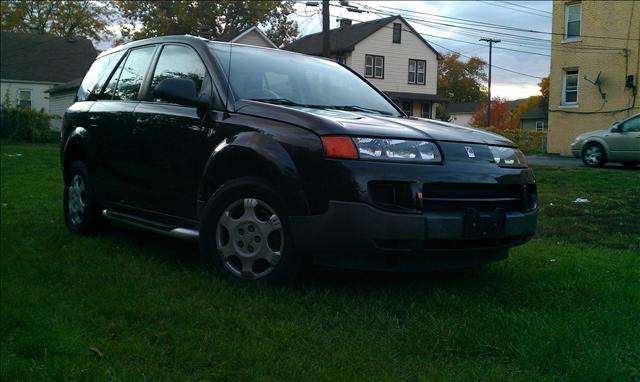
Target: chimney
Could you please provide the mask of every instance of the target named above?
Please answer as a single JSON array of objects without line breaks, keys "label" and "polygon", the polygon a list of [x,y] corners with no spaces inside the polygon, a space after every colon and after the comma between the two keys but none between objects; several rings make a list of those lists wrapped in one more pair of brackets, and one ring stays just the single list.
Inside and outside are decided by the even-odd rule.
[{"label": "chimney", "polygon": [[343,28],[350,27],[352,24],[352,20],[350,19],[345,18],[341,18],[340,21],[340,26],[341,30]]}]

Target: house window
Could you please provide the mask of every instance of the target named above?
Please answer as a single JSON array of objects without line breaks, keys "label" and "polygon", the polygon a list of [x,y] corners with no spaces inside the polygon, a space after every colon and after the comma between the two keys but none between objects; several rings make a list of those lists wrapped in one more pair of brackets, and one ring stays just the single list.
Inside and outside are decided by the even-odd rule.
[{"label": "house window", "polygon": [[536,121],[536,130],[539,131],[544,131],[544,121]]},{"label": "house window", "polygon": [[346,65],[346,57],[343,55],[337,55],[336,58],[336,60],[339,64]]},{"label": "house window", "polygon": [[403,101],[402,104],[402,109],[404,113],[408,116],[412,116],[412,102],[410,101]]},{"label": "house window", "polygon": [[421,106],[421,117],[424,118],[431,118],[431,104],[429,103],[422,103]]},{"label": "house window", "polygon": [[426,76],[425,71],[426,73],[426,60],[421,60],[409,59],[408,76],[408,84],[417,84],[424,85]]},{"label": "house window", "polygon": [[563,83],[562,104],[569,105],[577,105],[578,85],[578,77],[579,69],[565,69],[563,75]]},{"label": "house window", "polygon": [[365,55],[365,77],[384,78],[384,56],[369,55]]},{"label": "house window", "polygon": [[393,43],[401,43],[401,38],[402,24],[398,23],[394,23],[393,26]]},{"label": "house window", "polygon": [[27,109],[31,109],[32,101],[32,91],[30,90],[18,90],[18,104],[19,108]]},{"label": "house window", "polygon": [[565,39],[576,39],[580,37],[581,29],[581,3],[575,3],[573,4],[569,4],[565,6]]}]

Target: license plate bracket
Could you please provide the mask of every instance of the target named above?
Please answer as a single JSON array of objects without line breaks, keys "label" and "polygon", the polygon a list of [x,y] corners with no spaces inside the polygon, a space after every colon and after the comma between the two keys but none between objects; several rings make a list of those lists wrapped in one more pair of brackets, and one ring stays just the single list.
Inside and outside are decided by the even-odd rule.
[{"label": "license plate bracket", "polygon": [[469,239],[494,238],[504,237],[505,231],[506,211],[502,208],[498,208],[488,214],[481,214],[476,208],[470,208],[465,211],[463,233],[464,238]]}]

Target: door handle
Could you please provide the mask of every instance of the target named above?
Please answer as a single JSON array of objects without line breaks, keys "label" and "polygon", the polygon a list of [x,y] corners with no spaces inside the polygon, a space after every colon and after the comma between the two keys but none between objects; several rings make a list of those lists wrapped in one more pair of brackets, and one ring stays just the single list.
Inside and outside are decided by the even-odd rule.
[{"label": "door handle", "polygon": [[98,115],[93,115],[88,118],[92,121],[94,121],[100,119],[100,116]]},{"label": "door handle", "polygon": [[149,122],[150,118],[148,117],[139,117],[136,119],[136,123],[141,124]]}]

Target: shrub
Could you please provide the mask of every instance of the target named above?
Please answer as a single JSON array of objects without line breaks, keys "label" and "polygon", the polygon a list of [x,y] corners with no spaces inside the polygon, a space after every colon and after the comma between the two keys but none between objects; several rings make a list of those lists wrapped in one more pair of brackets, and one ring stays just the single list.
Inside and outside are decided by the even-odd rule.
[{"label": "shrub", "polygon": [[526,153],[542,153],[546,152],[546,132],[542,131],[535,131],[519,129],[498,129],[494,127],[486,128],[484,130],[501,135],[511,140],[522,150]]},{"label": "shrub", "polygon": [[0,109],[0,136],[2,140],[7,140],[21,142],[37,143],[56,142],[59,138],[59,134],[52,130],[50,126],[50,120],[55,117],[47,114],[42,111],[37,111],[18,107],[5,103]]}]

